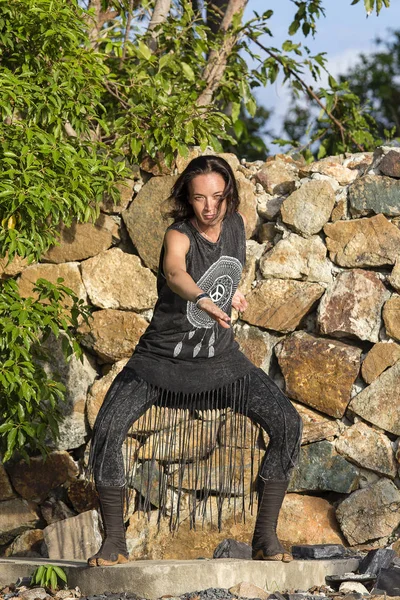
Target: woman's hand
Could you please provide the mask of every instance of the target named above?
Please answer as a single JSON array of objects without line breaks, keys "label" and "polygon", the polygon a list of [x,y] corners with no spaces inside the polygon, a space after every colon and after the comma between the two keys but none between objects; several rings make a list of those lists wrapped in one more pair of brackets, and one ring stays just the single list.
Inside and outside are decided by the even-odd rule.
[{"label": "woman's hand", "polygon": [[248,306],[248,302],[247,302],[243,293],[237,290],[234,295],[232,299],[232,307],[236,309],[237,311],[242,312],[246,310]]},{"label": "woman's hand", "polygon": [[226,329],[230,328],[230,317],[223,311],[209,298],[202,298],[197,304],[198,308],[204,311],[207,315],[213,319],[221,326]]}]

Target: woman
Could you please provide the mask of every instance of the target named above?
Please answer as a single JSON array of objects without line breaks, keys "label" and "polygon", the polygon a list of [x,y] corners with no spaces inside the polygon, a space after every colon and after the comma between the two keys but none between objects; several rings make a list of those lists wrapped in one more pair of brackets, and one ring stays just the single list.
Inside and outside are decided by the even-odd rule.
[{"label": "woman", "polygon": [[139,342],[127,365],[114,381],[99,412],[94,428],[90,465],[96,482],[105,531],[105,539],[98,553],[87,561],[90,566],[118,564],[128,559],[123,518],[123,507],[125,476],[121,447],[132,424],[153,405],[182,409],[183,413],[199,409],[232,409],[233,413],[246,414],[266,431],[270,439],[259,473],[258,484],[258,511],[252,543],[253,559],[290,561],[291,557],[278,540],[276,530],[279,511],[287,488],[289,476],[298,456],[301,434],[301,419],[288,399],[262,370],[255,367],[241,352],[233,337],[230,315],[232,306],[242,312],[248,305],[243,295],[237,290],[245,260],[245,240],[244,217],[238,212],[239,198],[234,176],[228,162],[217,156],[201,156],[191,161],[172,188],[172,197],[175,201],[174,223],[166,230],[157,280],[158,298],[151,323]]}]

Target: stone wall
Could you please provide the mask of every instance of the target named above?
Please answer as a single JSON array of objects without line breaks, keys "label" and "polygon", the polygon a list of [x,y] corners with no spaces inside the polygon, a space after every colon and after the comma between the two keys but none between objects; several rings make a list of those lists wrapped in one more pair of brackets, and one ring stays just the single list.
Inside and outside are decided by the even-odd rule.
[{"label": "stone wall", "polygon": [[[300,464],[293,475],[279,522],[279,536],[288,543],[344,543],[351,546],[379,547],[396,540],[400,517],[399,441],[400,429],[400,150],[383,147],[374,152],[329,158],[307,165],[282,154],[254,164],[225,154],[237,176],[241,199],[241,210],[247,217],[248,259],[241,286],[249,304],[248,311],[234,316],[236,336],[245,354],[273,378],[291,399],[305,421]],[[26,266],[22,260],[0,267],[1,277],[16,276],[22,294],[31,295],[34,281],[41,276],[53,281],[62,276],[69,287],[94,308],[92,321],[80,331],[85,349],[84,361],[63,362],[59,341],[49,341],[52,359],[48,366],[49,373],[59,373],[68,390],[59,443],[45,463],[39,456],[29,463],[0,464],[0,543],[3,554],[85,558],[100,543],[96,493],[83,479],[91,428],[110,383],[124,365],[148,323],[156,297],[155,273],[166,220],[169,190],[189,159],[200,153],[194,148],[190,157],[159,174],[149,162],[136,169],[121,190],[121,204],[115,207],[105,198],[97,224],[77,224],[61,231],[61,244],[48,252],[41,264]],[[129,508],[128,545],[134,558],[184,558],[211,556],[215,545],[226,536],[249,542],[255,517],[235,521],[230,507],[224,511],[224,531],[219,533],[214,525],[190,531],[187,519],[172,538],[165,521],[156,536],[156,509],[149,521],[135,513],[136,497]],[[137,445],[149,443],[150,435],[142,421],[133,433]],[[222,452],[233,441],[217,434],[212,442],[215,452]],[[220,427],[227,429],[228,414],[221,414]]]}]

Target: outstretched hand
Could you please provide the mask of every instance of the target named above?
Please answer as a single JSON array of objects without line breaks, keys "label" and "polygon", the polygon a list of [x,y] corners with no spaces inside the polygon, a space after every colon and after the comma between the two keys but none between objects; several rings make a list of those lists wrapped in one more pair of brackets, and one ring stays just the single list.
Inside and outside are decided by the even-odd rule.
[{"label": "outstretched hand", "polygon": [[230,328],[230,317],[223,311],[209,298],[203,298],[198,302],[197,306],[207,314],[211,318],[216,321],[219,325],[226,329]]},{"label": "outstretched hand", "polygon": [[237,311],[242,312],[246,310],[248,306],[248,303],[243,294],[243,293],[237,290],[233,296],[232,301],[232,307],[236,309]]}]

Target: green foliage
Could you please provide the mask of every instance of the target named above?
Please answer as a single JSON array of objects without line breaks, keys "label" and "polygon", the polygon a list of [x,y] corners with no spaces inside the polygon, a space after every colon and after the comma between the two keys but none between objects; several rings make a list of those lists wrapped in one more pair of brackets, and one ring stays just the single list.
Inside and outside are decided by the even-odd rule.
[{"label": "green foliage", "polygon": [[[49,435],[54,441],[58,434],[58,424],[61,418],[61,406],[66,390],[61,383],[48,377],[41,363],[47,358],[44,343],[51,333],[57,338],[62,334],[62,346],[66,359],[73,354],[80,356],[82,352],[70,328],[76,328],[80,317],[87,321],[89,315],[88,310],[69,288],[65,287],[60,277],[56,285],[39,278],[34,291],[36,298],[21,298],[16,282],[12,280],[2,282],[0,289],[0,449],[3,454],[3,460],[8,461],[16,450],[28,461],[30,454],[40,451],[45,456]],[[63,303],[67,298],[72,305],[68,310],[63,307]]]},{"label": "green foliage", "polygon": [[60,585],[65,585],[67,582],[67,576],[62,568],[54,565],[41,565],[35,569],[31,577],[30,587],[37,585],[41,587],[45,587],[49,588],[53,592],[57,591],[60,587]]},{"label": "green foliage", "polygon": [[100,117],[103,111],[101,103],[102,84],[107,69],[95,52],[89,49],[82,11],[75,0],[0,0],[0,53],[2,68],[0,74],[0,160],[3,167],[0,173],[0,256],[17,254],[37,260],[57,238],[57,229],[61,220],[68,226],[74,219],[85,221],[94,218],[98,211],[97,206],[105,190],[114,195],[113,184],[124,165],[116,165],[113,159],[115,152],[95,139],[95,131],[102,123]]}]

